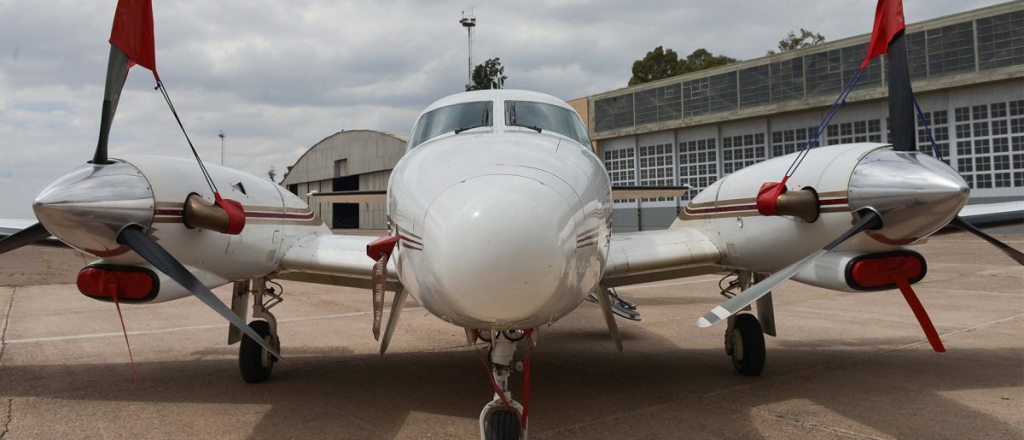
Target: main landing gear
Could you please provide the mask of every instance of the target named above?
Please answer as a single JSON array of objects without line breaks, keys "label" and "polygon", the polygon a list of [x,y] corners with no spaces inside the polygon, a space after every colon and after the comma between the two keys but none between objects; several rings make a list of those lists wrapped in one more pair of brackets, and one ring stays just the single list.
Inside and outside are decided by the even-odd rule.
[{"label": "main landing gear", "polygon": [[[732,361],[734,368],[740,373],[747,376],[759,376],[763,371],[766,359],[766,349],[764,335],[776,336],[776,332],[771,293],[769,293],[756,302],[757,316],[750,313],[750,307],[744,312],[729,317],[724,339],[725,351]],[[736,280],[730,280],[727,286],[720,286],[722,295],[728,298],[734,295],[737,290],[742,291],[752,286],[752,277],[754,284],[762,280],[765,275],[743,271],[736,271]],[[733,275],[729,274],[723,281]]]},{"label": "main landing gear", "polygon": [[[281,294],[283,290],[280,286],[264,278],[253,280],[252,292],[253,300],[253,320],[249,324],[263,339],[280,352],[280,340],[278,336],[276,317],[268,310],[282,301]],[[243,380],[248,383],[259,383],[268,380],[278,359],[262,347],[248,336],[241,333],[237,328],[231,327],[229,331],[229,344],[241,342],[239,349],[239,368]],[[239,282],[235,282],[232,300],[232,310],[245,320],[250,281]],[[268,283],[277,285],[278,290],[267,286]]]},{"label": "main landing gear", "polygon": [[[482,362],[489,368],[491,375],[490,379],[495,392],[492,399],[482,410],[479,419],[481,439],[488,440],[526,440],[528,429],[527,421],[529,401],[529,356],[522,362],[513,363],[517,342],[526,339],[528,346],[532,348],[532,339],[528,330],[513,330],[511,331],[482,331],[474,333],[482,340],[490,345],[486,355],[478,351]],[[523,398],[525,405],[513,400],[508,384],[513,369],[524,372]]]}]

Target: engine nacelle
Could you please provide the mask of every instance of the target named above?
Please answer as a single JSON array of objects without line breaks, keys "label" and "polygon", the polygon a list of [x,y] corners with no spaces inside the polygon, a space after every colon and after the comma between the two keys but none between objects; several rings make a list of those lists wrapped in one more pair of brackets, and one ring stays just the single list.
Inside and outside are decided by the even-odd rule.
[{"label": "engine nacelle", "polygon": [[[169,301],[193,295],[189,291],[163,273],[148,265],[119,265],[96,263],[85,267],[79,273],[76,284],[82,294],[90,298],[102,301],[112,301],[115,291],[119,302],[128,303],[156,303]],[[228,283],[225,279],[210,272],[192,267],[186,267],[202,283],[210,289]]]},{"label": "engine nacelle", "polygon": [[850,292],[886,290],[898,288],[893,280],[894,275],[905,277],[911,285],[925,278],[927,270],[926,260],[919,253],[909,250],[899,250],[890,252],[867,254],[852,252],[834,252],[826,255],[796,275],[791,279],[806,284],[832,290]]}]

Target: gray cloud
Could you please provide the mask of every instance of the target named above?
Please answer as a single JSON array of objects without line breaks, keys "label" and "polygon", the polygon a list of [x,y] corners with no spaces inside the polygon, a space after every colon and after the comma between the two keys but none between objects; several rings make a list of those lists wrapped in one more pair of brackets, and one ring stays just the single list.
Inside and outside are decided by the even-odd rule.
[{"label": "gray cloud", "polygon": [[[461,91],[465,82],[465,31],[457,25],[460,14],[469,4],[447,0],[433,2],[397,1],[366,2],[309,0],[283,2],[267,0],[205,2],[182,0],[154,4],[158,68],[201,155],[212,164],[220,161],[218,130],[227,132],[227,165],[261,175],[272,165],[282,172],[309,146],[340,129],[369,128],[406,133],[422,108],[442,96]],[[631,63],[658,44],[685,54],[699,47],[743,59],[761,56],[790,30],[807,26],[832,40],[869,32],[875,3],[869,0],[743,2],[726,0],[714,2],[580,0],[530,1],[477,3],[476,61],[501,56],[511,87],[537,90],[569,99],[622,87],[629,80]],[[0,1],[0,217],[31,218],[30,200],[50,179],[88,159],[96,142],[111,19],[116,1]],[[130,74],[112,132],[111,153],[189,156],[188,147],[145,69],[135,68]],[[906,13],[909,23],[996,3],[990,0],[908,1]]]}]

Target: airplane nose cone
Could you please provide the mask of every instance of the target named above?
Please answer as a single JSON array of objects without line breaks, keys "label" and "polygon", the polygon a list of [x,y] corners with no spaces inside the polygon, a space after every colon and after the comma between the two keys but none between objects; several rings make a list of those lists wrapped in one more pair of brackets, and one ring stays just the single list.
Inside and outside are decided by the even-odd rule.
[{"label": "airplane nose cone", "polygon": [[493,324],[514,324],[537,318],[558,295],[569,288],[572,261],[575,256],[575,222],[570,204],[553,189],[534,179],[510,175],[488,175],[467,180],[448,188],[435,199],[427,211],[424,222],[424,259],[430,267],[431,289],[452,313],[468,321]]},{"label": "airplane nose cone", "polygon": [[961,176],[949,166],[931,156],[915,152],[899,152],[886,149],[872,152],[857,165],[851,178],[848,199],[852,209],[872,208],[882,215],[883,228],[870,234],[884,241],[890,241],[894,244],[905,244],[927,236],[948,224],[966,203],[970,195],[970,188]]},{"label": "airplane nose cone", "polygon": [[94,255],[102,257],[112,256],[123,252],[127,249],[116,242],[116,238],[121,229],[130,224],[137,224],[148,228],[152,223],[154,212],[154,197],[148,182],[139,170],[124,161],[105,165],[83,165],[63,175],[46,186],[36,198],[33,207],[36,217],[49,232],[71,246]]}]

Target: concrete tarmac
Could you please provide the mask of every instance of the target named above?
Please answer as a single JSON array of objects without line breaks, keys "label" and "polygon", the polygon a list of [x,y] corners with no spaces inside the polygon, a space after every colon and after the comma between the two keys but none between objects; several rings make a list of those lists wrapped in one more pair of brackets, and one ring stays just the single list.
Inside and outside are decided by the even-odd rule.
[{"label": "concrete tarmac", "polygon": [[[749,438],[1024,439],[1024,269],[972,235],[956,234],[936,238],[917,248],[929,261],[928,277],[915,287],[949,350],[934,354],[899,291],[838,293],[787,282],[774,293],[779,337],[767,339],[767,366],[761,378],[738,375],[723,351],[723,326],[697,329],[696,319],[719,302],[716,275],[621,288],[619,294],[638,304],[643,323],[619,321],[626,352],[616,353],[596,304],[584,303],[574,313],[539,333],[532,359],[531,438],[540,439],[744,439]],[[269,383],[246,385],[238,374],[237,346],[226,346],[227,323],[193,298],[155,305],[122,307],[140,383],[133,386],[128,354],[114,305],[87,299],[71,284],[86,258],[67,249],[25,248],[0,257],[0,295],[0,439],[88,438],[342,438],[477,438],[477,415],[492,394],[484,368],[465,343],[463,332],[411,304],[404,312],[389,353],[379,358],[371,332],[371,297],[363,290],[284,282],[285,302],[273,310],[278,317],[285,361],[278,364]],[[1024,248],[1024,236],[1000,236],[1017,248]],[[215,290],[223,300],[229,299],[229,287]],[[518,392],[522,377],[514,376],[513,388]]]}]

